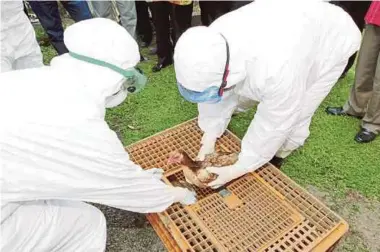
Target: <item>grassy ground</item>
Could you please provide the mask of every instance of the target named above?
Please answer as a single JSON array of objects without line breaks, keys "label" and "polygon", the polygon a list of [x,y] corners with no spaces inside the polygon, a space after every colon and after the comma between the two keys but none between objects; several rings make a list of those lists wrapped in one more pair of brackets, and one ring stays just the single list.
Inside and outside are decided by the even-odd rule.
[{"label": "grassy ground", "polygon": [[[353,192],[362,195],[367,199],[378,201],[380,197],[380,138],[369,144],[357,144],[353,139],[360,126],[360,121],[352,118],[335,117],[327,116],[324,110],[328,105],[342,105],[346,100],[353,81],[353,72],[352,69],[348,76],[337,84],[318,110],[313,119],[310,137],[304,147],[292,154],[283,167],[283,171],[302,186],[312,186],[330,194],[340,202]],[[121,106],[107,111],[106,121],[121,136],[123,144],[127,145],[197,116],[196,106],[185,101],[177,91],[173,67],[169,67],[158,73],[152,74],[151,68],[155,61],[154,56],[148,56],[146,49],[143,53],[151,59],[140,66],[149,78],[147,87],[140,93],[136,95],[130,95]],[[240,114],[233,119],[229,128],[241,138],[245,132],[254,115],[254,109],[244,114]],[[358,247],[355,239],[352,246],[347,244],[343,251],[372,251],[368,246]],[[46,65],[55,54],[51,46],[42,48]],[[43,36],[43,31],[37,27],[37,37]]]}]

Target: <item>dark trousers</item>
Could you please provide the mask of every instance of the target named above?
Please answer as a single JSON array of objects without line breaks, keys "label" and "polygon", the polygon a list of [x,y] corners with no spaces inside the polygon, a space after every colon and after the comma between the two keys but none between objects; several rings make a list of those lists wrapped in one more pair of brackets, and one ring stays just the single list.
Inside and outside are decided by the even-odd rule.
[{"label": "dark trousers", "polygon": [[135,1],[136,6],[137,20],[137,32],[143,42],[150,44],[152,40],[153,36],[153,31],[149,15],[149,4],[145,1]]},{"label": "dark trousers", "polygon": [[248,4],[253,2],[255,1],[232,1],[232,10],[235,10]]},{"label": "dark trousers", "polygon": [[158,1],[156,2],[152,2],[153,20],[154,25],[156,30],[157,50],[157,54],[160,59],[166,58],[171,60],[173,51],[175,44],[178,39],[191,25],[192,13],[193,7],[193,3],[189,5],[176,5],[169,2]]},{"label": "dark trousers", "polygon": [[[35,13],[48,36],[53,46],[59,54],[63,54],[69,52],[65,45],[63,41],[64,32],[60,15],[57,1],[29,1],[29,3],[34,13]],[[73,20],[76,22],[91,18],[92,16],[86,1],[78,0],[73,1],[60,1],[64,7],[68,12]]]},{"label": "dark trousers", "polygon": [[199,1],[199,5],[201,10],[201,19],[202,25],[207,26],[209,25],[215,20],[219,17],[229,12],[237,9],[243,6],[252,2],[254,1]]},{"label": "dark trousers", "polygon": [[232,7],[232,3],[229,1],[199,1],[199,5],[201,10],[201,19],[202,25],[207,26],[209,25],[215,20],[219,17],[228,12],[231,11]]},{"label": "dark trousers", "polygon": [[[343,9],[351,16],[353,20],[361,31],[363,31],[365,24],[364,18],[367,11],[370,5],[371,1],[332,1],[334,2],[330,2],[339,6]],[[355,61],[357,53],[356,53],[350,57],[346,66],[341,76],[345,76],[346,74],[353,65]]]}]

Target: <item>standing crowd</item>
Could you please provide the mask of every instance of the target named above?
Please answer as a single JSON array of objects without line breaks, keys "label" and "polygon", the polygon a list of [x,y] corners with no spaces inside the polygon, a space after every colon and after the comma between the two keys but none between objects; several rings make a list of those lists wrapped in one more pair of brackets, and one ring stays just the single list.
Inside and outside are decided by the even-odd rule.
[{"label": "standing crowd", "polygon": [[[152,71],[157,72],[169,65],[173,64],[173,53],[176,42],[183,32],[192,26],[193,7],[194,3],[190,0],[164,1],[143,1],[107,0],[105,1],[83,0],[60,1],[63,7],[74,21],[77,22],[95,17],[108,18],[119,22],[139,44],[142,47],[147,47],[152,43],[154,30],[156,37],[156,47],[151,50],[158,55],[158,59],[157,64],[153,67]],[[53,46],[59,55],[69,52],[64,43],[64,30],[58,6],[58,1],[24,1],[24,12],[28,14],[26,3],[30,6],[48,36],[49,41]],[[249,3],[253,1],[200,1],[199,5],[201,12],[201,16],[200,20],[202,25],[208,25],[220,16]],[[141,54],[141,60],[145,59]]]}]

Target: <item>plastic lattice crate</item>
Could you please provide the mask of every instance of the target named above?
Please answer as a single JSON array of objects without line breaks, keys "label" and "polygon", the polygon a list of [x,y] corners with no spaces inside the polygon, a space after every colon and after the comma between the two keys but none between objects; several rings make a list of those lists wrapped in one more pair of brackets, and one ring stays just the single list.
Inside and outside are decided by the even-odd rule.
[{"label": "plastic lattice crate", "polygon": [[[348,229],[347,223],[276,168],[268,164],[253,173],[248,174],[228,184],[223,188],[217,190],[196,188],[198,202],[189,206],[174,204],[161,214],[148,214],[148,219],[159,236],[169,251],[271,251],[275,252],[290,251],[294,252],[307,251],[326,251],[338,241]],[[196,120],[192,120],[136,143],[126,148],[132,160],[141,165],[144,169],[155,168],[164,168],[164,181],[169,184],[185,179],[179,166],[167,165],[167,159],[170,152],[179,149],[183,149],[194,158],[200,148],[201,132],[197,125]],[[240,148],[240,140],[228,131],[217,141],[217,149],[223,151],[238,152]]]}]

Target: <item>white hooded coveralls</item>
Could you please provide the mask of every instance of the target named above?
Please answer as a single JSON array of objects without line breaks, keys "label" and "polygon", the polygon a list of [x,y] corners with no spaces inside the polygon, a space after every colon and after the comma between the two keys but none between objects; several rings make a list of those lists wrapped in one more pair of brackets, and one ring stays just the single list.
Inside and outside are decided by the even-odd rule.
[{"label": "white hooded coveralls", "polygon": [[37,42],[34,29],[28,18],[24,13],[22,0],[4,1],[0,1],[1,15],[1,24],[0,28],[1,44],[1,63],[0,70],[3,72],[20,69],[39,67],[43,66],[42,56],[40,48]]},{"label": "white hooded coveralls", "polygon": [[[104,251],[106,238],[106,228],[104,216],[98,209],[82,201],[99,203],[122,209],[141,213],[162,211],[179,199],[173,187],[169,187],[152,173],[144,170],[132,162],[120,141],[104,120],[105,112],[105,98],[117,92],[121,86],[124,77],[109,69],[77,60],[67,54],[54,58],[50,67],[45,67],[7,72],[0,75],[0,112],[1,116],[0,133],[1,197],[1,251],[86,251]],[[124,28],[110,20],[98,18],[79,22],[69,27],[65,32],[65,43],[69,50],[109,62],[125,69],[135,66],[139,61],[139,53],[137,44]]]},{"label": "white hooded coveralls", "polygon": [[330,4],[317,1],[279,1],[263,0],[252,3],[219,18],[208,27],[194,27],[183,34],[177,44],[174,57],[177,80],[188,89],[200,92],[211,86],[220,86],[226,59],[226,46],[221,34],[227,39],[230,50],[228,86],[236,85],[233,91],[226,91],[221,102],[215,104],[199,103],[199,126],[204,131],[203,144],[214,141],[224,133],[235,110],[239,108],[240,103],[246,107],[247,100],[259,103],[255,117],[242,140],[242,148],[237,165],[248,172],[258,168],[267,162],[276,154],[281,157],[285,157],[292,151],[301,146],[309,135],[309,128],[312,116],[338,79],[344,68],[349,57],[359,48],[361,36],[360,32],[349,15],[340,8]]}]

